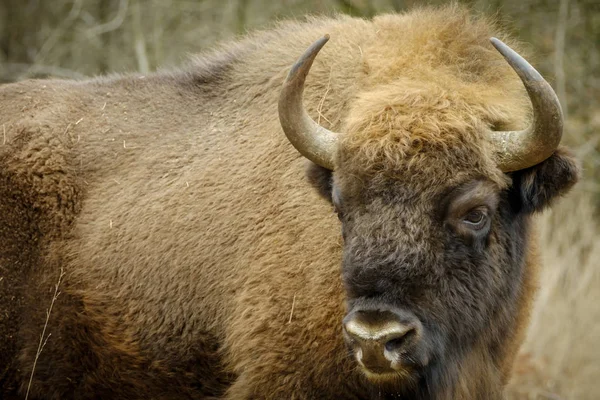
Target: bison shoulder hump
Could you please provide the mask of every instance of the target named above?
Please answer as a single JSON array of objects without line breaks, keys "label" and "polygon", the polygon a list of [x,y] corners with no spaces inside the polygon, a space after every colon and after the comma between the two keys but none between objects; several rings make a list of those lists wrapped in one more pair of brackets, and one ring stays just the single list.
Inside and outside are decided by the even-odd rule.
[{"label": "bison shoulder hump", "polygon": [[41,118],[36,117],[13,120],[0,126],[0,201],[18,204],[20,209],[29,211],[25,217],[33,221],[44,234],[55,233],[59,234],[70,226],[79,209],[81,189],[81,185],[77,176],[76,161],[71,149],[72,138],[56,125]]}]

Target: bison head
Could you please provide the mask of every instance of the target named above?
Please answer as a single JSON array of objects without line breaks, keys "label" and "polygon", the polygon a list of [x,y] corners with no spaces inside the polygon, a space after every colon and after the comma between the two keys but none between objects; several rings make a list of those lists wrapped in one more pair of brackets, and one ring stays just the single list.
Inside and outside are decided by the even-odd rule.
[{"label": "bison head", "polygon": [[[557,149],[562,133],[562,116],[559,102],[549,84],[521,57],[498,39],[490,40],[523,82],[533,106],[532,126],[522,131],[500,131],[490,128],[496,124],[476,118],[476,106],[463,91],[439,93],[426,82],[416,82],[403,98],[402,89],[373,88],[369,95],[358,98],[341,135],[315,124],[301,105],[304,81],[316,55],[329,38],[325,37],[314,43],[292,68],[283,87],[279,104],[280,121],[287,136],[300,153],[321,167],[313,167],[341,221],[344,244],[342,274],[347,296],[347,313],[342,322],[345,341],[367,379],[409,398],[498,398],[518,344],[527,311],[531,269],[536,262],[529,241],[529,215],[546,207],[553,198],[569,189],[577,180],[577,166],[565,150]],[[412,103],[409,116],[397,104]]]}]

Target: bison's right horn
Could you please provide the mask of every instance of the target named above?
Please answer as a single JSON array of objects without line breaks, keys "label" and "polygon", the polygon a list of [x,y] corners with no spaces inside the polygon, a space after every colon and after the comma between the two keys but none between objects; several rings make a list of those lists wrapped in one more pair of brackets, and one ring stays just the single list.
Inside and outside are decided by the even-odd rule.
[{"label": "bison's right horn", "polygon": [[302,101],[305,79],[317,54],[329,39],[329,35],[326,35],[311,45],[292,67],[284,83],[280,94],[278,108],[281,125],[287,137],[294,147],[304,156],[315,163],[330,170],[334,170],[334,155],[337,147],[338,139],[337,134],[322,127],[318,124],[308,115],[303,106]]},{"label": "bison's right horn", "polygon": [[492,45],[496,48],[515,71],[523,83],[527,91],[533,107],[533,123],[523,131],[494,131],[491,138],[499,157],[498,166],[502,171],[507,172],[524,169],[540,163],[552,155],[561,141],[563,124],[563,118],[560,103],[555,93],[551,87],[537,71],[522,57],[501,41],[495,38],[490,38]]}]

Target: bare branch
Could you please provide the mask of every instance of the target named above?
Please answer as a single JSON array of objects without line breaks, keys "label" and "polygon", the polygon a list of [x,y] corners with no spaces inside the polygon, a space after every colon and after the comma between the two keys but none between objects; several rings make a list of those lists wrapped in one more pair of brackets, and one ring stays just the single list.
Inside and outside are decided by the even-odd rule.
[{"label": "bare branch", "polygon": [[103,34],[109,32],[113,31],[119,28],[123,23],[127,14],[128,6],[128,0],[121,0],[119,4],[119,8],[114,18],[110,21],[104,24],[99,25],[92,28],[85,33],[90,36],[94,36]]},{"label": "bare branch", "polygon": [[149,64],[146,48],[146,42],[141,21],[141,12],[140,5],[139,1],[136,1],[132,8],[133,25],[134,35],[134,40],[135,52],[139,71],[144,74],[148,73],[150,69]]},{"label": "bare branch", "polygon": [[82,5],[82,0],[75,0],[71,9],[68,15],[65,20],[61,23],[59,27],[53,31],[49,38],[43,44],[40,49],[35,56],[33,64],[37,64],[43,61],[48,53],[51,51],[58,42],[60,38],[63,34],[68,28],[79,16],[81,11]]},{"label": "bare branch", "polygon": [[564,64],[565,42],[567,27],[567,22],[569,6],[569,0],[561,0],[560,5],[556,32],[555,37],[555,49],[554,58],[557,94],[561,104],[565,120],[567,120],[567,109],[566,86]]}]

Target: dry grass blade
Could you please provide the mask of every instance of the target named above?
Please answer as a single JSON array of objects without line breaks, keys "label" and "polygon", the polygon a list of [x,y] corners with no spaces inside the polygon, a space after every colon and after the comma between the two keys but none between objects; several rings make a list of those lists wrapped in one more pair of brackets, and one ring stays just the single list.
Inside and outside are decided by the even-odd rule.
[{"label": "dry grass blade", "polygon": [[60,295],[59,288],[65,273],[61,266],[59,278],[57,282],[55,288],[49,308],[46,313],[46,318],[45,322],[40,338],[30,377],[27,388],[25,399],[26,400],[28,399],[36,366],[40,355],[48,340],[51,335],[51,333],[46,336],[46,331],[51,313],[54,305],[59,295]]},{"label": "dry grass blade", "polygon": [[330,121],[324,116],[322,111],[326,97],[331,87],[331,78],[333,74],[333,70],[331,69],[330,71],[329,78],[326,89],[317,107],[317,111],[318,115],[317,123],[320,124],[321,122],[321,117],[331,125],[331,121]]},{"label": "dry grass blade", "polygon": [[292,303],[291,310],[288,322],[288,324],[292,322],[293,315],[295,306],[296,298],[296,294],[294,294]]}]

